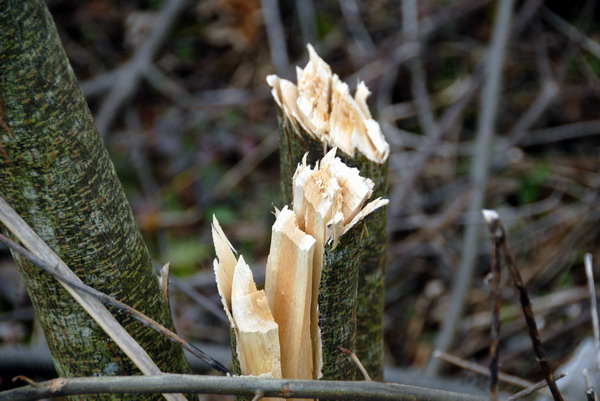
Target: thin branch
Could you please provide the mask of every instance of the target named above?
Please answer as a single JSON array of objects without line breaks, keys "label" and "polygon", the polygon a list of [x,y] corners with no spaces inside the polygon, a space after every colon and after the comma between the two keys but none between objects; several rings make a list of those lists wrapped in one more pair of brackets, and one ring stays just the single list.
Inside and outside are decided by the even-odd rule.
[{"label": "thin branch", "polygon": [[598,315],[597,298],[597,294],[595,289],[595,285],[593,271],[592,257],[591,253],[586,253],[584,258],[585,270],[588,283],[588,287],[591,307],[591,318],[593,326],[594,339],[596,358],[596,363],[598,371],[600,371],[600,327]]},{"label": "thin branch", "polygon": [[318,37],[315,8],[313,0],[295,0],[303,40],[305,44],[310,43],[314,46],[317,51],[319,51],[318,44],[315,43]]},{"label": "thin branch", "polygon": [[275,67],[276,72],[279,76],[287,78],[290,64],[285,39],[285,33],[281,19],[281,15],[279,7],[278,0],[261,0],[263,17],[269,44],[272,62]]},{"label": "thin branch", "polygon": [[[514,0],[500,0],[495,20],[491,46],[485,68],[484,81],[480,101],[481,114],[478,120],[477,133],[476,151],[471,170],[471,181],[474,187],[470,203],[466,231],[464,237],[460,268],[454,282],[449,309],[443,322],[441,331],[436,339],[435,348],[444,351],[448,350],[454,341],[458,323],[462,314],[467,293],[471,283],[475,262],[480,228],[478,212],[482,209],[484,193],[486,189],[494,129],[497,113],[502,73],[511,24]],[[437,372],[439,367],[439,361],[433,357],[427,367],[427,373],[432,374]]]},{"label": "thin branch", "polygon": [[123,67],[119,68],[115,76],[113,77],[112,86],[108,94],[104,98],[96,117],[96,122],[98,130],[104,138],[113,120],[126,101],[134,94],[146,71],[151,65],[154,58],[160,47],[165,40],[173,24],[181,12],[184,10],[188,0],[168,0],[158,16],[151,30],[143,44],[139,47],[134,55]]},{"label": "thin branch", "polygon": [[[559,94],[560,90],[559,86],[552,74],[548,53],[547,44],[539,23],[536,24],[537,42],[536,50],[538,69],[540,73],[542,85],[537,97],[525,113],[522,114],[508,134],[508,142],[503,150],[497,153],[505,154],[509,147],[519,143],[527,131],[540,117],[553,102]],[[534,3],[540,0],[531,0],[528,4]]]},{"label": "thin branch", "polygon": [[563,399],[554,379],[541,341],[540,336],[535,319],[531,302],[517,266],[507,243],[505,231],[498,214],[494,211],[488,211],[488,215],[486,221],[490,232],[493,237],[498,238],[500,249],[504,258],[504,262],[508,269],[516,292],[519,297],[531,339],[533,348],[541,368],[555,401],[562,401]]},{"label": "thin branch", "polygon": [[578,30],[566,21],[545,7],[542,11],[545,20],[553,26],[570,40],[595,57],[600,59],[600,45],[596,42]]},{"label": "thin branch", "polygon": [[520,143],[521,147],[533,146],[558,142],[564,140],[586,137],[587,136],[596,136],[600,130],[600,120],[592,120],[588,121],[579,122],[552,127],[529,131]]},{"label": "thin branch", "polygon": [[267,135],[262,141],[250,151],[244,155],[244,157],[225,174],[223,175],[218,184],[211,189],[209,196],[212,199],[218,199],[229,193],[238,183],[255,169],[257,165],[278,149],[279,143],[279,139],[277,135]]},{"label": "thin branch", "polygon": [[[491,291],[491,310],[490,351],[490,389],[492,401],[497,401],[498,397],[498,375],[499,353],[498,349],[500,333],[500,317],[501,295],[500,287],[501,275],[500,239],[494,231],[492,234],[492,248]],[[488,220],[492,219],[498,215],[495,211],[485,210],[483,212],[484,220],[489,224]]]},{"label": "thin branch", "polygon": [[406,174],[390,195],[390,215],[395,216],[402,208],[406,197],[411,194],[418,177],[430,158],[439,148],[445,134],[458,124],[458,123],[479,87],[480,81],[480,74],[476,73],[474,78],[469,81],[467,88],[460,98],[447,109],[444,114],[433,135],[428,135],[425,140],[422,148],[420,148],[410,169],[407,170]]},{"label": "thin branch", "polygon": [[[490,376],[490,370],[484,366],[465,360],[454,355],[439,351],[434,351],[434,357],[462,368],[488,377]],[[498,375],[499,380],[505,383],[524,388],[529,388],[535,385],[534,383],[512,375],[501,372]]]},{"label": "thin branch", "polygon": [[594,389],[587,369],[583,369],[582,373],[584,381],[585,390],[586,396],[587,401],[596,401],[596,398]]},{"label": "thin branch", "polygon": [[200,350],[180,337],[175,333],[149,317],[128,305],[112,297],[82,283],[81,281],[74,280],[66,277],[57,270],[57,268],[52,266],[15,242],[0,234],[0,241],[16,252],[20,255],[38,266],[58,280],[72,288],[80,291],[92,296],[105,304],[120,310],[128,314],[145,325],[164,335],[172,341],[179,344],[186,350],[206,363],[213,368],[225,374],[230,374],[229,370],[217,361],[210,357]]},{"label": "thin branch", "polygon": [[370,35],[361,18],[359,6],[356,0],[339,0],[340,7],[343,15],[346,22],[347,28],[358,50],[364,55],[369,55],[374,53],[377,48]]},{"label": "thin branch", "polygon": [[240,377],[227,377],[167,374],[156,376],[113,376],[78,378],[60,378],[11,390],[0,392],[0,401],[29,401],[49,397],[89,394],[108,393],[123,394],[127,393],[146,394],[165,392],[178,392],[204,394],[227,394],[254,397],[257,391],[262,391],[265,397],[338,399],[342,400],[359,399],[401,401],[485,401],[486,398],[472,395],[406,385],[371,382],[280,380],[244,376]]},{"label": "thin branch", "polygon": [[256,390],[254,396],[251,401],[257,401],[261,400],[264,396],[265,395],[263,390]]},{"label": "thin branch", "polygon": [[[515,401],[519,399],[532,394],[542,389],[548,385],[545,379],[536,383],[532,386],[517,393],[508,398],[504,401]],[[554,379],[557,380],[564,378],[567,374],[564,372],[562,372],[554,376]]]},{"label": "thin branch", "polygon": [[411,76],[411,86],[413,98],[418,112],[418,117],[420,125],[424,132],[429,136],[435,135],[437,125],[432,110],[426,83],[426,75],[422,60],[420,55],[422,51],[422,43],[419,39],[419,22],[417,0],[402,0],[402,12],[403,32],[407,41],[410,45],[415,47],[414,56],[408,62],[408,66]]}]

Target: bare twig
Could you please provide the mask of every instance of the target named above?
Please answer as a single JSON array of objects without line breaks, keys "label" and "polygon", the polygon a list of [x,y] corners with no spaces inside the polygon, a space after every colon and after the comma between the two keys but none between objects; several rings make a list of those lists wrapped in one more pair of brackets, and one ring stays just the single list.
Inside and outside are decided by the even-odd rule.
[{"label": "bare twig", "polygon": [[363,375],[364,379],[367,381],[372,381],[372,380],[368,373],[361,362],[359,358],[350,350],[344,347],[340,347],[340,350],[351,358]]},{"label": "bare twig", "polygon": [[506,235],[501,221],[496,211],[489,211],[486,221],[493,236],[499,240],[500,249],[504,258],[504,262],[509,271],[515,290],[520,300],[523,312],[528,328],[534,351],[536,356],[555,401],[562,401],[563,399],[554,379],[544,350],[542,344],[533,311],[532,305],[520,274],[506,240]]},{"label": "bare twig", "polygon": [[547,21],[570,40],[595,57],[600,59],[600,45],[596,42],[578,30],[566,21],[548,9],[544,7],[542,13],[546,21]]},{"label": "bare twig", "polygon": [[411,87],[414,101],[417,109],[420,126],[427,135],[432,136],[435,134],[437,125],[432,110],[426,84],[426,75],[420,55],[422,50],[422,42],[419,41],[419,22],[417,0],[402,0],[402,10],[403,32],[408,43],[415,47],[414,56],[407,61],[411,76]]},{"label": "bare twig", "polygon": [[[174,287],[185,294],[212,315],[224,323],[228,323],[227,318],[222,308],[218,307],[211,299],[198,291],[189,283],[174,276],[170,280]],[[213,281],[209,284],[214,287],[214,273],[211,272],[211,277],[209,278]]]},{"label": "bare twig", "polygon": [[172,341],[178,343],[186,350],[206,363],[213,368],[228,375],[230,371],[217,361],[213,359],[197,348],[180,337],[175,333],[141,312],[118,300],[93,288],[86,285],[77,279],[67,277],[54,266],[30,252],[15,242],[0,234],[0,241],[22,256],[38,266],[61,282],[72,288],[85,293],[112,307],[116,308],[128,314],[145,325],[164,335]]},{"label": "bare twig", "polygon": [[367,29],[363,23],[361,17],[358,3],[354,0],[339,0],[340,7],[343,15],[346,22],[347,28],[358,50],[364,55],[368,55],[372,54],[376,51],[376,47]]},{"label": "bare twig", "polygon": [[436,151],[442,141],[444,134],[457,125],[476,92],[479,87],[479,77],[476,73],[474,78],[470,80],[468,87],[462,96],[451,106],[446,110],[433,135],[426,137],[425,142],[415,157],[416,159],[408,170],[406,175],[402,178],[401,183],[397,185],[390,196],[390,215],[394,216],[400,211],[407,196],[411,193],[418,178],[426,163]]},{"label": "bare twig", "polygon": [[586,397],[587,401],[596,401],[596,398],[594,389],[587,369],[583,369],[582,373],[584,381]]},{"label": "bare twig", "polygon": [[[436,339],[435,348],[444,351],[448,350],[454,341],[457,326],[462,314],[467,292],[472,279],[480,228],[478,212],[482,209],[483,197],[487,183],[490,155],[499,97],[502,72],[513,12],[513,0],[498,1],[498,12],[495,20],[491,46],[485,68],[484,81],[480,101],[481,114],[478,120],[476,151],[471,170],[471,181],[473,185],[473,191],[470,203],[466,232],[464,237],[460,268],[454,282],[449,309],[442,324],[441,332]],[[432,374],[437,372],[439,367],[439,360],[431,358],[426,372]]]},{"label": "bare twig", "polygon": [[599,372],[600,372],[600,327],[598,315],[597,300],[597,294],[595,289],[595,285],[593,271],[592,257],[591,253],[586,253],[584,258],[585,270],[588,283],[588,288],[591,307],[590,313],[593,326],[594,339],[596,359],[596,365]]},{"label": "bare twig", "polygon": [[262,12],[267,33],[271,56],[271,60],[275,68],[277,74],[282,77],[287,77],[290,65],[285,38],[285,32],[281,21],[281,17],[278,0],[261,0],[262,6]]},{"label": "bare twig", "polygon": [[279,144],[279,139],[277,135],[267,135],[262,142],[249,152],[221,178],[218,184],[214,186],[210,192],[210,198],[217,199],[228,193],[233,188],[245,177],[253,171],[255,167],[276,150]]},{"label": "bare twig", "polygon": [[[509,147],[519,143],[529,128],[537,121],[547,108],[551,105],[558,95],[560,91],[557,81],[553,78],[548,55],[547,46],[544,35],[538,22],[536,25],[538,45],[536,47],[537,63],[541,78],[541,88],[536,98],[532,104],[527,110],[517,121],[507,136],[508,142],[503,150],[497,153],[505,154]],[[526,4],[536,3],[540,0],[532,0]]]},{"label": "bare twig", "polygon": [[490,229],[492,240],[491,299],[491,311],[490,352],[490,389],[492,401],[498,400],[498,364],[499,362],[498,351],[500,332],[500,314],[501,294],[500,290],[501,272],[500,245],[500,238],[497,234],[497,230],[493,226],[493,222],[497,220],[497,212],[483,209],[483,216]]},{"label": "bare twig", "polygon": [[98,130],[104,138],[113,120],[122,106],[136,91],[143,76],[151,64],[155,55],[166,38],[172,25],[178,16],[184,9],[189,0],[168,0],[153,25],[153,28],[144,42],[137,50],[133,57],[123,67],[119,68],[113,81],[113,84],[109,92],[105,97],[96,116],[96,122]]},{"label": "bare twig", "polygon": [[543,0],[527,0],[523,5],[519,14],[515,19],[514,28],[514,32],[515,36],[519,36],[524,29],[528,26],[531,19],[535,14],[539,15],[538,10],[543,5]]},{"label": "bare twig", "polygon": [[61,378],[2,392],[0,394],[0,401],[29,401],[47,397],[88,394],[109,393],[122,394],[126,393],[149,394],[161,392],[176,392],[210,394],[228,394],[253,397],[259,389],[266,397],[335,399],[346,400],[361,398],[373,400],[408,401],[486,401],[484,397],[406,385],[372,382],[324,381],[278,380],[247,376],[241,377],[226,377],[168,374],[154,376],[113,376],[78,378]]},{"label": "bare twig", "polygon": [[[490,370],[484,366],[468,361],[448,353],[440,351],[434,351],[434,357],[462,368],[485,376],[490,376]],[[500,381],[516,386],[526,388],[534,386],[534,383],[523,379],[519,377],[500,372],[499,371],[498,377]]]},{"label": "bare twig", "polygon": [[529,131],[527,136],[525,136],[521,142],[521,146],[533,146],[543,144],[553,143],[565,140],[597,135],[600,130],[600,120],[589,120],[591,121],[586,121],[568,124],[552,127]]},{"label": "bare twig", "polygon": [[[506,401],[516,401],[516,400],[532,394],[542,389],[548,385],[545,379],[536,383],[532,386],[521,391],[507,398]],[[566,376],[566,372],[562,372],[554,376],[554,380],[558,380]]]},{"label": "bare twig", "polygon": [[318,44],[316,43],[317,37],[317,30],[315,9],[313,0],[295,0],[301,30],[304,43],[312,43],[316,50],[319,51]]}]

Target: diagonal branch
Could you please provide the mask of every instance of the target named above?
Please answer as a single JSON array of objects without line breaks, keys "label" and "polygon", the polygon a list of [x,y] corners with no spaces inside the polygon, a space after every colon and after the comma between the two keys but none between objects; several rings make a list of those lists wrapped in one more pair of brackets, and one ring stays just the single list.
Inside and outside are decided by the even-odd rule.
[{"label": "diagonal branch", "polygon": [[61,282],[65,288],[120,347],[144,374],[157,374],[161,372],[139,344],[129,335],[110,313],[100,302],[105,303],[129,314],[144,324],[167,336],[170,340],[180,344],[185,349],[222,373],[229,373],[228,369],[199,350],[156,321],[120,301],[113,298],[84,284],[68,267],[33,231],[1,197],[0,200],[0,221],[33,252],[29,251],[15,242],[0,234],[0,242],[4,243],[17,253],[39,266]]},{"label": "diagonal branch", "polygon": [[113,83],[109,92],[105,97],[96,116],[96,123],[98,130],[103,137],[105,137],[110,125],[125,102],[135,93],[141,80],[152,64],[153,58],[166,38],[172,25],[183,10],[188,2],[188,0],[168,0],[161,11],[153,28],[144,42],[138,49],[133,57],[122,67],[118,69],[113,79]]}]

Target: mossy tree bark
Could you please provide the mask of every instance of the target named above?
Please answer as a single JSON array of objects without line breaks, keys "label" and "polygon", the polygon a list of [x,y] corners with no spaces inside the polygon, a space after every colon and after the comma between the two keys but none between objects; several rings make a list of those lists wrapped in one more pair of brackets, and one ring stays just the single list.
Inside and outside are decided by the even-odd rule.
[{"label": "mossy tree bark", "polygon": [[[123,191],[64,52],[51,17],[42,0],[10,1],[0,1],[0,108],[0,194],[74,271],[85,283],[126,303],[172,329],[173,325],[167,303],[163,297],[146,248]],[[118,375],[138,374],[138,370],[100,328],[55,280],[24,260],[15,256],[25,280],[26,286],[46,336],[58,373],[63,376]],[[119,321],[147,351],[159,367],[166,372],[190,372],[180,347],[128,316],[116,315]],[[138,396],[96,395],[84,399],[143,399]],[[143,397],[147,399],[162,399],[160,395]]]},{"label": "mossy tree bark", "polygon": [[[387,262],[387,207],[383,207],[365,218],[366,227],[360,224],[366,235],[362,236],[359,248],[353,256],[360,255],[357,271],[356,334],[356,344],[351,350],[355,352],[373,380],[383,381],[383,342],[384,324],[383,320],[384,304],[384,279]],[[280,140],[280,179],[283,205],[292,203],[292,177],[304,154],[308,152],[308,163],[313,165],[327,153],[323,143],[310,137],[301,127],[296,127],[278,107],[278,116]],[[364,155],[358,153],[354,156],[350,156],[338,150],[337,156],[348,166],[358,168],[362,176],[369,178],[375,182],[372,198],[387,197],[388,185],[388,161],[380,164],[367,159]]]}]

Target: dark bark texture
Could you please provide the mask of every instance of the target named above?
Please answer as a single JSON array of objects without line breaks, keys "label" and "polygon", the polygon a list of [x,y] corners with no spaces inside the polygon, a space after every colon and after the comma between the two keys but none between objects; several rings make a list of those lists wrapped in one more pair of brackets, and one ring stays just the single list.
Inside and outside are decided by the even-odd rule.
[{"label": "dark bark texture", "polygon": [[[358,271],[357,310],[357,323],[356,346],[351,349],[358,357],[373,380],[383,381],[384,291],[385,270],[387,263],[387,207],[383,207],[366,217],[366,234],[362,239]],[[304,154],[308,152],[308,163],[313,165],[326,154],[326,150],[323,143],[312,138],[300,128],[296,128],[278,108],[280,143],[281,188],[283,205],[292,203],[292,177]],[[358,168],[362,176],[370,178],[376,184],[371,199],[379,197],[387,198],[388,186],[388,161],[381,164],[372,161],[357,152],[353,157],[338,150],[337,155],[346,165]]]},{"label": "dark bark texture", "polygon": [[[85,283],[126,303],[172,329],[173,325],[167,304],[162,296],[148,253],[110,159],[94,125],[93,120],[60,42],[50,14],[42,0],[15,1],[0,1],[0,194],[49,245]],[[26,286],[46,336],[58,373],[63,376],[118,375],[135,374],[140,372],[86,313],[53,278],[21,259],[15,256],[25,280]],[[189,368],[180,347],[128,316],[116,315],[120,322],[147,351],[160,368],[167,372],[188,372]],[[85,399],[141,399],[137,396],[85,396]],[[162,399],[159,394],[144,399]]]},{"label": "dark bark texture", "polygon": [[354,350],[356,346],[357,292],[359,260],[356,256],[360,253],[361,243],[363,235],[364,225],[359,223],[342,236],[338,245],[334,250],[330,245],[326,246],[324,253],[323,264],[318,298],[319,314],[319,327],[321,331],[321,337],[323,357],[323,380],[355,380],[357,368],[353,361],[339,347]]}]

